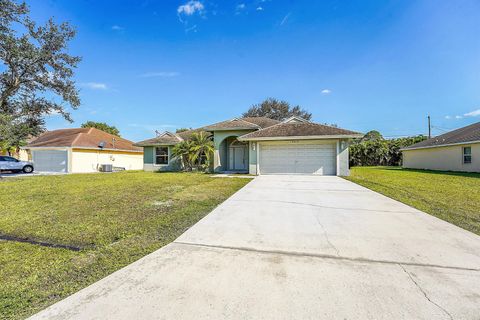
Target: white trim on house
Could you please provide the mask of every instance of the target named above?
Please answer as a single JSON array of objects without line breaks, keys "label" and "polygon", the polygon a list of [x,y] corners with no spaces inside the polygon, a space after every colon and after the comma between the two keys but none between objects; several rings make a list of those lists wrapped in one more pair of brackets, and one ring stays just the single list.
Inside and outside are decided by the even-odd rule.
[{"label": "white trim on house", "polygon": [[462,145],[476,144],[480,143],[480,140],[472,140],[474,141],[470,141],[455,143],[446,144],[431,146],[427,146],[408,148],[401,148],[400,151],[407,151],[412,150],[427,149],[443,147],[455,146]]},{"label": "white trim on house", "polygon": [[343,139],[360,138],[364,136],[360,134],[356,135],[332,135],[300,136],[289,136],[271,137],[267,137],[249,138],[245,139],[241,137],[236,138],[240,141],[266,141],[289,140],[313,140],[336,139]]},{"label": "white trim on house", "polygon": [[[153,161],[152,165],[155,167],[166,167],[170,165],[171,159],[171,150],[170,145],[161,145],[157,146],[153,146],[154,150],[153,151]],[[168,156],[168,160],[167,164],[156,164],[156,156],[157,158],[156,152],[156,148],[158,147],[167,147]]]},{"label": "white trim on house", "polygon": [[290,123],[292,122],[309,123],[310,121],[300,117],[296,116],[292,116],[282,121],[281,123]]},{"label": "white trim on house", "polygon": [[337,140],[336,143],[336,174],[338,177],[340,170],[340,140]]}]

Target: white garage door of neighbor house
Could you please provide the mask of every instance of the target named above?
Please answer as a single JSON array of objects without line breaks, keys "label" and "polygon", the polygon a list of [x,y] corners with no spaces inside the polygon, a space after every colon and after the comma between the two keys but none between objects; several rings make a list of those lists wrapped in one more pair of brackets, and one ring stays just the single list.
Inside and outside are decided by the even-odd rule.
[{"label": "white garage door of neighbor house", "polygon": [[336,175],[336,144],[328,143],[318,143],[314,144],[297,142],[299,143],[262,143],[259,150],[260,156],[259,166],[260,170],[260,174],[305,174],[328,175]]},{"label": "white garage door of neighbor house", "polygon": [[37,150],[32,152],[32,158],[34,165],[35,171],[46,172],[68,172],[67,166],[68,158],[67,151],[63,150]]}]

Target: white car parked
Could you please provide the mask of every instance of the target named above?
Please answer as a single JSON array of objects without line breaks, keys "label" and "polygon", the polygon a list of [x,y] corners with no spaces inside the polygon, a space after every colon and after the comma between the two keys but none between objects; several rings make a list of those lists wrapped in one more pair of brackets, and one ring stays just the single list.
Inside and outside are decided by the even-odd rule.
[{"label": "white car parked", "polygon": [[12,157],[8,156],[0,156],[0,171],[4,171],[19,172],[23,171],[25,173],[32,173],[34,170],[33,163],[25,161],[21,161]]}]

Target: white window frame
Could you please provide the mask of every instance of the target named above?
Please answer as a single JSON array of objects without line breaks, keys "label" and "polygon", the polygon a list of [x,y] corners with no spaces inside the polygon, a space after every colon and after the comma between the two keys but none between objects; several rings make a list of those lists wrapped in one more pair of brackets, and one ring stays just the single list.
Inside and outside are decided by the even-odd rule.
[{"label": "white window frame", "polygon": [[[466,146],[462,147],[462,160],[463,164],[471,164],[472,162],[472,147],[470,146]],[[470,160],[468,161],[465,160],[466,157],[470,157]],[[471,152],[467,153],[465,152],[467,148]]]},{"label": "white window frame", "polygon": [[[171,158],[170,151],[170,147],[168,146],[156,146],[154,147],[153,158],[153,165],[156,166],[160,167],[163,166],[168,166],[170,162],[170,156]],[[157,164],[157,148],[167,148],[167,163],[165,164]]]}]

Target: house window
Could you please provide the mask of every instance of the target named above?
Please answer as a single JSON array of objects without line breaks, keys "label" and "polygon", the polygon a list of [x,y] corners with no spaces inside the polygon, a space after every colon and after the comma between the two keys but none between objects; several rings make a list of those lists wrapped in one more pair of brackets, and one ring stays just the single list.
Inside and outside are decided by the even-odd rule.
[{"label": "house window", "polygon": [[169,160],[168,147],[156,147],[155,158],[155,164],[158,165],[167,165]]},{"label": "house window", "polygon": [[471,147],[463,147],[463,163],[466,164],[470,164],[472,162],[472,158]]}]

